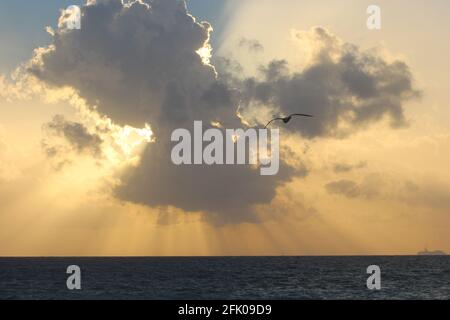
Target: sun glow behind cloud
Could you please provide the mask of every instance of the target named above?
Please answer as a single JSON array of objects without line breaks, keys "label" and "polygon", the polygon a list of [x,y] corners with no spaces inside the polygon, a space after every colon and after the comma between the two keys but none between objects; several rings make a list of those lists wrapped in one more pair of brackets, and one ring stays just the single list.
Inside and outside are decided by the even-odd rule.
[{"label": "sun glow behind cloud", "polygon": [[210,44],[204,44],[206,45],[196,51],[196,53],[200,56],[202,60],[205,65],[210,65],[212,56],[212,48]]}]

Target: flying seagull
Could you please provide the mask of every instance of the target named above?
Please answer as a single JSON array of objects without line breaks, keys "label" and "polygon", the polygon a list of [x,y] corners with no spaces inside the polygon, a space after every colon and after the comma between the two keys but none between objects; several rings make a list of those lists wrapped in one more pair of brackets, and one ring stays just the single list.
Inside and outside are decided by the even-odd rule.
[{"label": "flying seagull", "polygon": [[265,130],[272,122],[280,120],[284,122],[286,124],[290,122],[294,116],[309,117],[313,117],[312,115],[304,114],[292,114],[292,115],[285,117],[278,117],[271,120],[265,127]]}]

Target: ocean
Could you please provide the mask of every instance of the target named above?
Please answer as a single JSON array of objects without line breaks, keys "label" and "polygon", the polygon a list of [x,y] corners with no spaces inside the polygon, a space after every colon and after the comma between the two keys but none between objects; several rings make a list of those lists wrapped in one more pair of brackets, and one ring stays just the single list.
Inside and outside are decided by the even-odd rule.
[{"label": "ocean", "polygon": [[[129,258],[0,258],[0,299],[158,299],[170,300],[253,299],[259,300],[274,299],[450,299],[450,256],[365,256],[363,257],[219,257]],[[381,290],[369,290],[366,285],[366,280],[370,275],[366,273],[368,265],[378,265],[381,270]],[[66,284],[67,279],[70,275],[65,272],[70,265],[78,265],[81,270],[81,290],[68,290]]]}]

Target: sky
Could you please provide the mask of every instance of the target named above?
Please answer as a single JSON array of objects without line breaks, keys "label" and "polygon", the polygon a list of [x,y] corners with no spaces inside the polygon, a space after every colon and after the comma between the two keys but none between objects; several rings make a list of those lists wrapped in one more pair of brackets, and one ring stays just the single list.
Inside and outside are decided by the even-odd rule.
[{"label": "sky", "polygon": [[[446,1],[377,1],[382,13],[382,30],[368,30],[366,9],[373,1],[360,0],[281,1],[255,0],[187,0],[187,7],[179,0],[138,1],[127,7],[118,0],[64,1],[0,0],[0,256],[218,256],[229,255],[380,255],[413,254],[425,248],[450,251],[450,90],[450,45],[448,38],[450,8]],[[170,153],[170,133],[177,128],[190,128],[195,120],[220,123],[226,129],[263,125],[274,115],[286,115],[297,112],[314,113],[314,119],[280,126],[280,174],[263,178],[251,166],[174,166],[167,158]],[[82,6],[81,30],[67,30],[61,10],[73,4]]]}]

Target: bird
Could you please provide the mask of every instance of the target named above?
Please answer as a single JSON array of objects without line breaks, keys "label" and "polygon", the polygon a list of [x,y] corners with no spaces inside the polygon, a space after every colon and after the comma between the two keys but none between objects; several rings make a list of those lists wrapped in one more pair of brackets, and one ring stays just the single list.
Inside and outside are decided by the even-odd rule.
[{"label": "bird", "polygon": [[296,113],[286,117],[279,117],[275,118],[270,121],[269,122],[264,128],[266,129],[272,122],[280,120],[281,122],[282,120],[284,124],[286,124],[290,122],[294,116],[309,117],[313,117],[312,115],[306,114],[300,114]]}]

